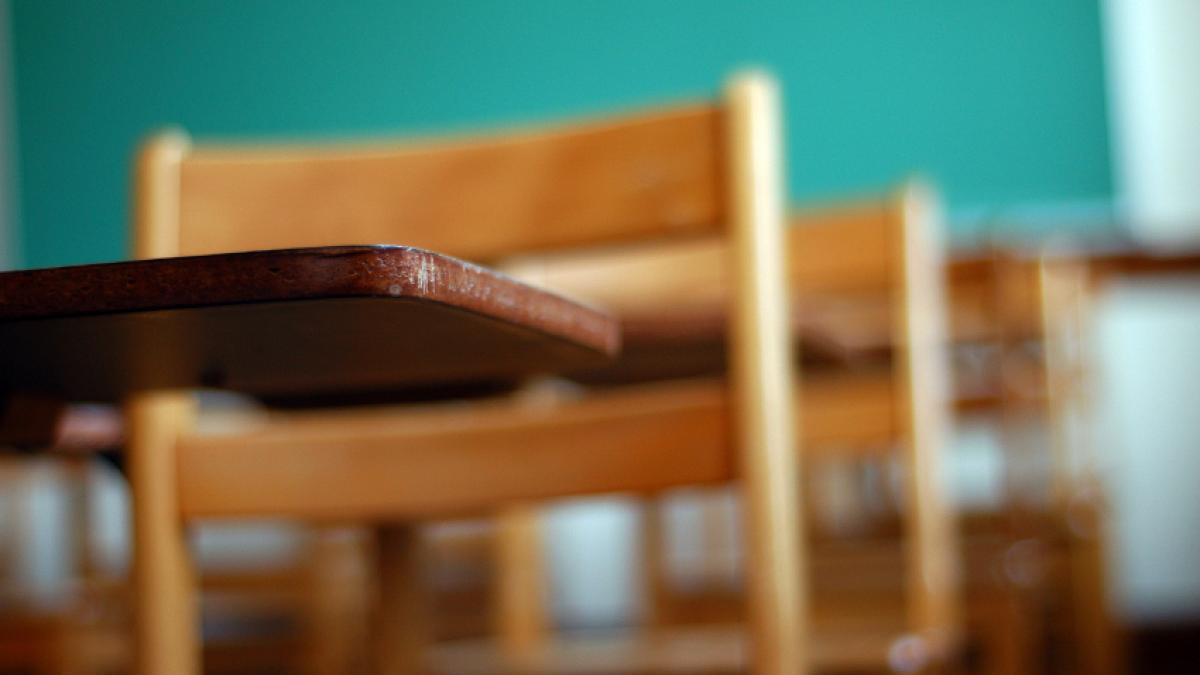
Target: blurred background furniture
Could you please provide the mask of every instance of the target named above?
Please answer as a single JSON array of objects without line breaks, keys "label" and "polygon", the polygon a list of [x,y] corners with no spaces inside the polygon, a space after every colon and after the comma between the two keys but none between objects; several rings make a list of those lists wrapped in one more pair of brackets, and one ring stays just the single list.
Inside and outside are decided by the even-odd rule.
[{"label": "blurred background furniture", "polygon": [[956,404],[965,424],[989,424],[1002,439],[1003,491],[999,505],[966,510],[962,525],[972,659],[988,672],[1110,672],[1120,664],[1119,640],[1111,622],[1103,557],[1105,520],[1103,492],[1097,481],[1092,439],[1080,434],[1087,428],[1089,409],[1081,397],[1087,389],[1089,348],[1083,341],[1089,297],[1086,262],[1000,250],[955,262],[948,269],[955,342]]},{"label": "blurred background furniture", "polygon": [[[792,217],[788,240],[794,328],[802,345],[801,439],[806,468],[802,475],[810,526],[808,556],[794,572],[813,588],[808,610],[814,618],[811,667],[823,671],[865,668],[919,668],[956,656],[958,600],[953,522],[941,491],[948,412],[940,245],[936,196],[922,184],[910,183],[890,197],[817,209]],[[565,632],[546,625],[545,586],[521,578],[543,557],[533,511],[502,521],[492,534],[497,543],[443,551],[441,562],[487,573],[489,567],[460,559],[494,551],[494,610],[501,642],[526,655],[521,672],[739,672],[743,655],[735,624],[743,618],[735,498],[725,490],[689,500],[705,514],[701,547],[689,561],[672,554],[669,522],[657,498],[646,503],[642,536],[647,598],[643,628]],[[512,273],[615,309],[623,318],[625,344],[622,357],[610,367],[573,376],[577,381],[605,391],[635,390],[655,381],[659,391],[683,401],[713,401],[724,369],[722,315],[729,289],[722,245],[716,241],[648,251],[640,257],[610,255],[564,261],[523,261]],[[448,643],[445,672],[509,672],[477,644]],[[485,599],[476,595],[476,604],[459,612],[488,616]],[[523,589],[528,597],[511,608],[513,589]],[[523,565],[504,564],[514,549]],[[660,383],[678,381],[672,392]]]}]

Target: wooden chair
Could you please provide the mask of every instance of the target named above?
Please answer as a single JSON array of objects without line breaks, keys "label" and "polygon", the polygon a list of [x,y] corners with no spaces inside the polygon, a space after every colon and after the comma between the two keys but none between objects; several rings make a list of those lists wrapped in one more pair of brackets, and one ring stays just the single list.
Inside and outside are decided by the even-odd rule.
[{"label": "wooden chair", "polygon": [[[670,485],[743,480],[746,497],[755,673],[792,673],[801,668],[804,636],[796,575],[798,524],[794,507],[791,386],[786,311],[780,147],[774,85],[764,77],[734,80],[722,102],[533,133],[393,147],[258,149],[192,147],[179,133],[151,140],[138,159],[136,195],[136,256],[146,258],[369,241],[418,245],[488,263],[521,251],[699,234],[727,227],[730,240],[733,428],[738,451],[692,462],[688,446],[697,434],[714,433],[711,423],[662,443],[661,424],[674,422],[671,408],[635,407],[603,396],[539,410],[506,401],[462,406],[281,413],[243,433],[209,437],[191,432],[187,400],[175,393],[138,393],[128,404],[128,449],[135,503],[138,672],[197,673],[194,583],[183,531],[190,520],[265,515],[299,518],[402,522],[443,514],[497,508],[514,500],[607,491],[656,489]],[[386,527],[380,543],[383,606],[377,618],[382,672],[414,672],[415,644],[412,526]]]},{"label": "wooden chair", "polygon": [[962,420],[990,425],[998,433],[1003,453],[1003,501],[998,512],[970,511],[962,523],[969,639],[976,644],[981,672],[1056,672],[1064,667],[1074,672],[1099,673],[1120,671],[1120,643],[1106,599],[1104,499],[1086,437],[1080,435],[1087,413],[1079,407],[1088,393],[1085,321],[1094,271],[1127,257],[1101,255],[1093,259],[1028,254],[1020,251],[995,250],[955,260],[948,267],[953,331],[958,359],[957,403]]},{"label": "wooden chair", "polygon": [[[7,434],[0,442],[22,448],[27,456],[0,456],[0,476],[6,485],[1,563],[20,551],[19,543],[8,539],[30,527],[29,457],[38,458],[43,469],[54,467],[57,487],[67,508],[56,523],[62,530],[67,576],[59,581],[50,598],[38,599],[10,577],[8,564],[1,564],[0,594],[0,672],[33,672],[46,675],[99,675],[130,672],[133,654],[129,640],[129,581],[97,558],[94,526],[97,520],[95,492],[101,477],[95,453],[118,449],[123,441],[119,412],[109,405],[64,406],[59,401],[25,397],[6,407],[0,427]],[[244,561],[239,565],[222,560],[196,570],[202,592],[204,623],[217,629],[204,643],[206,672],[285,672],[318,675],[347,672],[344,665],[362,661],[364,656],[343,653],[347,647],[360,647],[361,595],[367,590],[359,581],[357,544],[343,534],[318,529],[299,538],[300,555],[292,559]],[[361,589],[356,594],[342,591],[345,586]]]},{"label": "wooden chair", "polygon": [[[895,457],[904,475],[902,542],[885,550],[885,562],[871,566],[876,575],[903,574],[888,591],[901,615],[879,623],[861,611],[832,616],[828,609],[839,600],[821,587],[847,566],[847,557],[824,545],[836,562],[822,564],[818,545],[811,545],[812,558],[792,571],[802,579],[812,564],[825,573],[815,577],[813,608],[835,626],[814,625],[810,666],[822,669],[887,665],[889,658],[926,663],[953,656],[958,635],[955,536],[938,477],[949,411],[937,203],[929,190],[914,182],[886,200],[868,200],[796,215],[787,236],[794,329],[810,345],[801,396],[802,435],[798,441],[806,461],[874,461]],[[625,351],[616,365],[575,377],[607,391],[641,392],[644,401],[675,401],[691,427],[728,413],[722,394],[723,309],[731,292],[723,242],[712,240],[643,251],[640,255],[601,254],[564,260],[525,260],[509,268],[512,273],[617,310],[625,326]],[[738,619],[738,597],[685,598],[670,589],[662,558],[663,529],[657,508],[648,508],[645,544],[653,636],[555,636],[549,632],[541,602],[536,512],[530,507],[504,514],[497,529],[495,610],[500,644],[509,653],[524,654],[520,672],[736,672],[740,648],[728,629],[696,628],[678,630],[681,624]],[[445,672],[515,672],[495,667],[485,647],[465,643],[444,648]],[[718,434],[691,448],[695,458],[721,454],[727,440]]]},{"label": "wooden chair", "polygon": [[[23,455],[0,457],[0,473],[5,499],[0,511],[5,513],[0,556],[0,672],[29,672],[47,675],[90,675],[112,671],[120,659],[120,650],[111,648],[115,638],[121,638],[124,617],[119,584],[97,559],[87,523],[97,475],[93,452],[114,448],[120,441],[120,422],[114,411],[102,406],[63,407],[59,402],[39,397],[12,399],[0,415],[0,445],[20,449]],[[33,506],[35,491],[52,489],[65,507],[49,524],[62,526],[59,541],[63,574],[54,587],[38,591],[25,586],[9,566],[21,550],[18,531],[29,533],[46,525],[45,513]],[[88,660],[79,658],[84,643],[101,647],[88,650]],[[48,469],[54,479],[48,484],[36,476],[45,478]],[[54,457],[39,456],[44,449],[54,450]]]},{"label": "wooden chair", "polygon": [[[884,651],[875,650],[874,658],[898,670],[930,667],[956,658],[960,637],[957,532],[943,489],[950,416],[942,262],[941,211],[936,195],[924,185],[911,183],[855,221],[818,213],[793,219],[793,257],[795,267],[811,269],[843,283],[808,291],[847,316],[830,322],[826,331],[846,343],[851,354],[885,355],[876,368],[882,385],[845,400],[846,407],[872,402],[888,416],[880,420],[878,438],[863,438],[863,426],[849,415],[831,419],[828,434],[809,456],[835,456],[839,460],[864,454],[894,462],[904,480],[895,501],[900,526],[894,540],[884,537],[883,566],[904,571],[900,588],[883,586],[882,595],[899,599],[900,614],[893,624],[874,627]],[[836,553],[846,536],[834,536],[826,557],[814,552],[813,582],[840,575],[847,589],[868,581],[870,576],[855,578],[855,570],[867,570],[887,578],[878,561],[852,564],[864,554],[856,552],[850,536],[849,557]],[[810,241],[823,231],[825,237],[841,237],[845,254],[833,260],[799,256],[806,236]],[[829,368],[830,393],[815,391],[813,397],[835,397],[839,380],[854,381],[857,365],[848,373]],[[879,252],[874,262],[860,251],[872,241]],[[826,606],[842,614],[836,594],[829,596]],[[830,616],[833,636],[838,636],[840,621]],[[867,562],[876,555],[869,544],[865,550]]]}]

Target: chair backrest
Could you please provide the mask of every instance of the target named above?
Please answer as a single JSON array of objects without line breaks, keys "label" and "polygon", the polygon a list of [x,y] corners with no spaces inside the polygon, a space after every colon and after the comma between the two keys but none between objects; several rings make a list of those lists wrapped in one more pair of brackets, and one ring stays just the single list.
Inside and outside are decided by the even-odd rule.
[{"label": "chair backrest", "polygon": [[[549,255],[531,254],[507,260],[503,269],[524,280],[600,304],[626,318],[651,316],[665,319],[675,314],[725,310],[731,294],[728,240],[716,234],[687,239],[655,242],[643,246]],[[897,288],[903,287],[897,277],[906,251],[901,240],[909,226],[904,209],[913,189],[907,189],[896,198],[876,196],[805,208],[790,214],[785,244],[788,261],[788,279],[794,301],[805,307],[822,298],[831,297],[844,307],[848,297],[881,298],[890,305]],[[891,339],[891,325],[884,322],[881,339]]]},{"label": "chair backrest", "polygon": [[[874,384],[879,377],[868,364],[816,380],[803,392],[805,437],[810,449],[860,452],[863,433],[884,428],[898,449],[906,485],[903,491],[907,562],[906,595],[909,628],[941,653],[952,645],[957,619],[956,541],[940,478],[949,419],[940,205],[937,195],[922,183],[913,180],[893,194],[798,210],[791,216],[786,243],[791,287],[804,327],[833,325],[835,340],[891,346],[892,362],[884,387],[835,387],[839,380]],[[610,307],[627,319],[720,311],[732,293],[726,243],[716,236],[681,242],[667,242],[630,251],[585,252],[567,257],[530,256],[513,262],[509,269],[518,276]],[[882,424],[872,425],[870,409],[885,413]]]},{"label": "chair backrest", "polygon": [[181,132],[167,132],[151,139],[142,151],[138,168],[138,201],[153,210],[138,218],[136,256],[146,257],[347,244],[406,244],[474,260],[492,260],[518,252],[713,231],[727,221],[723,197],[725,109],[718,105],[692,105],[621,118],[473,138],[345,146],[239,147],[193,146]]},{"label": "chair backrest", "polygon": [[[799,565],[799,521],[796,496],[795,423],[784,238],[782,150],[776,85],[766,76],[749,75],[733,79],[720,103],[539,132],[495,135],[484,139],[343,148],[243,149],[193,148],[183,134],[166,134],[147,143],[139,158],[135,183],[134,254],[139,258],[341,244],[406,244],[479,261],[491,261],[526,251],[559,249],[724,230],[729,238],[731,400],[735,411],[733,438],[744,495],[754,672],[766,675],[797,674],[804,662]],[[149,432],[174,425],[149,404],[143,417],[131,425]],[[144,486],[171,467],[142,470]]]},{"label": "chair backrest", "polygon": [[[674,314],[725,310],[731,291],[728,240],[718,234],[679,240],[653,242],[643,246],[549,255],[530,254],[506,261],[505,271],[524,280],[598,303],[625,317],[666,317]],[[793,296],[802,303],[816,295],[843,294],[858,291],[885,295],[892,287],[892,271],[895,263],[889,233],[892,217],[890,204],[876,198],[797,213],[791,217],[786,239],[789,281]]]}]

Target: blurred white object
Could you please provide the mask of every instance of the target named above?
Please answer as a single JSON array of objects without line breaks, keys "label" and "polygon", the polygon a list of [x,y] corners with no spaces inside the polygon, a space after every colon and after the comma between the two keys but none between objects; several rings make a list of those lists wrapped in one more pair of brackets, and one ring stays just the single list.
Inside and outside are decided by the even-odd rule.
[{"label": "blurred white object", "polygon": [[1152,246],[1200,241],[1200,3],[1195,0],[1106,0],[1105,13],[1113,150],[1117,197],[1137,237]]},{"label": "blurred white object", "polygon": [[1123,282],[1104,295],[1096,307],[1099,388],[1097,404],[1098,442],[1111,463],[1110,482],[1114,521],[1113,553],[1118,607],[1126,620],[1137,622],[1170,621],[1200,617],[1200,501],[1196,498],[1195,477],[1200,474],[1200,419],[1195,412],[1200,393],[1200,283],[1191,278],[1167,281]]},{"label": "blurred white object", "polygon": [[551,573],[553,613],[557,623],[572,628],[603,628],[627,624],[637,611],[635,606],[640,590],[636,575],[637,507],[629,501],[618,498],[577,499],[548,509],[545,522]]}]

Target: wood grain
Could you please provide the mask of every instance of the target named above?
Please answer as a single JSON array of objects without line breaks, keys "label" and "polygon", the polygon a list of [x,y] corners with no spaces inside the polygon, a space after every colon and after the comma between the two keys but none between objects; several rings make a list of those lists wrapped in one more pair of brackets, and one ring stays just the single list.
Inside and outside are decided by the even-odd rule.
[{"label": "wood grain", "polygon": [[755,675],[797,675],[806,671],[808,634],[805,607],[805,584],[796,572],[803,558],[802,519],[798,490],[800,473],[797,455],[796,376],[789,319],[790,308],[785,243],[783,148],[779,94],[775,81],[755,73],[733,79],[727,87],[728,125],[730,249],[729,261],[731,286],[729,360],[733,439],[741,481],[746,561],[748,619],[751,629],[750,662]]},{"label": "wood grain", "polygon": [[132,571],[136,584],[134,599],[134,619],[135,670],[139,674],[170,673],[194,675],[200,672],[200,609],[195,574],[187,544],[184,524],[177,510],[177,482],[170,479],[177,471],[176,453],[172,451],[181,429],[185,428],[192,413],[190,402],[186,396],[174,393],[143,393],[132,397],[127,406],[129,425],[128,447],[134,533]]},{"label": "wood grain", "polygon": [[619,326],[607,314],[468,263],[415,248],[374,246],[284,250],[136,261],[0,274],[0,389],[25,390],[83,400],[112,400],[133,389],[215,386],[262,394],[313,393],[512,376],[602,362],[619,347]]},{"label": "wood grain", "polygon": [[720,389],[686,390],[651,389],[592,397],[573,403],[540,407],[506,401],[455,406],[313,412],[277,415],[261,426],[238,433],[184,437],[178,445],[180,508],[185,517],[239,517],[268,514],[325,519],[391,519],[477,513],[518,500],[603,492],[651,490],[674,485],[729,480],[733,475],[727,444],[713,439],[728,439],[725,416],[694,414],[720,402]]},{"label": "wood grain", "polygon": [[[133,582],[134,672],[138,675],[169,673],[196,675],[202,672],[198,590],[184,523],[178,512],[177,456],[174,444],[194,421],[195,403],[185,392],[136,391],[126,399],[127,452],[132,506],[133,551],[131,577]],[[38,328],[54,327],[54,322],[35,318],[56,307],[54,303],[87,302],[91,295],[102,295],[117,285],[108,283],[84,284],[66,296],[58,295],[64,288],[50,282],[56,271],[20,273],[9,278],[0,297],[5,304],[14,303],[14,315],[31,319],[34,334],[26,334],[21,364],[35,363],[31,377],[40,378],[55,373],[84,373],[89,365],[99,363],[120,368],[134,364],[106,362],[107,354],[89,353],[84,345],[104,344],[104,340],[80,325],[59,335],[59,340],[36,336]],[[177,245],[172,208],[178,197],[179,162],[188,145],[179,135],[166,135],[146,148],[138,162],[134,200],[134,255],[141,258],[175,254]],[[69,350],[55,355],[82,358],[78,367],[37,363],[38,357],[53,353],[56,348]],[[144,347],[171,345],[174,335],[147,331],[143,338]],[[144,362],[136,372],[153,372],[165,363]],[[75,268],[75,272],[111,271],[114,267]],[[9,343],[7,329],[21,330],[18,323],[4,323],[5,343]],[[142,284],[120,284],[127,292],[136,293]],[[26,384],[46,383],[35,378]],[[68,395],[67,391],[53,391],[56,395]],[[161,222],[161,229],[149,225]],[[131,350],[123,354],[141,354]]]},{"label": "wood grain", "polygon": [[[604,306],[621,318],[623,346],[619,359],[598,369],[571,373],[571,377],[585,382],[610,384],[718,374],[726,371],[730,297],[729,243],[716,237],[676,242],[658,242],[643,246],[551,256],[530,256],[506,262],[501,269],[529,282]],[[891,345],[891,276],[894,261],[891,256],[888,201],[879,199],[831,205],[795,212],[786,231],[787,276],[793,302],[790,317],[802,358],[819,363],[840,362],[885,356]]]},{"label": "wood grain", "polygon": [[180,255],[285,247],[357,244],[407,244],[480,261],[516,253],[642,238],[669,237],[715,231],[719,228],[721,163],[717,160],[723,124],[721,111],[713,105],[692,105],[524,132],[508,130],[472,138],[435,139],[414,143],[285,147],[199,147],[182,158],[179,212]]},{"label": "wood grain", "polygon": [[550,618],[548,614],[548,598],[550,580],[543,550],[543,531],[540,513],[533,504],[515,503],[502,508],[496,520],[497,532],[494,555],[496,574],[493,592],[493,618],[497,640],[504,653],[516,661],[536,650],[546,638],[550,629]]},{"label": "wood grain", "polygon": [[428,632],[429,599],[421,580],[425,576],[418,527],[412,523],[386,525],[377,529],[378,556],[377,562],[379,603],[374,618],[374,632],[371,642],[374,664],[373,672],[379,675],[405,675],[421,672],[420,661],[429,640]]},{"label": "wood grain", "polygon": [[[715,236],[678,241],[652,242],[619,248],[544,255],[530,255],[505,261],[501,266],[504,271],[535,284],[607,307],[623,317],[673,316],[725,310],[730,299],[731,287],[728,239]],[[813,297],[887,292],[890,287],[891,252],[887,248],[888,209],[885,199],[871,199],[797,210],[788,217],[784,237],[788,263],[786,270],[789,286],[797,302],[806,303]]]},{"label": "wood grain", "polygon": [[906,595],[909,630],[941,653],[949,653],[959,637],[958,611],[959,595],[958,573],[954,552],[958,547],[953,515],[944,492],[944,470],[950,426],[950,403],[941,229],[941,203],[931,187],[916,181],[908,182],[894,201],[890,245],[894,247],[894,287],[896,307],[894,329],[897,412],[906,419],[898,425],[905,484],[903,514],[905,531]]},{"label": "wood grain", "polygon": [[[698,380],[623,388],[545,407],[505,400],[459,405],[398,406],[296,413],[276,412],[260,423],[233,427],[230,433],[184,437],[179,444],[181,507],[186,517],[291,516],[325,519],[409,517],[459,512],[475,513],[519,500],[603,492],[652,491],[683,484],[723,482],[736,478],[729,429],[731,411],[725,384],[718,380]],[[890,379],[866,372],[858,377],[810,380],[801,399],[806,452],[885,453],[896,432]],[[330,490],[330,485],[354,485],[354,490]]]},{"label": "wood grain", "polygon": [[[549,497],[592,492],[657,490],[695,478],[699,484],[732,479],[731,412],[725,383],[719,380],[693,380],[614,389],[550,406],[531,406],[520,400],[477,401],[467,406],[382,406],[335,411],[276,412],[258,424],[229,424],[230,433],[187,437],[180,444],[182,507],[188,516],[294,515],[331,518],[429,515],[442,509],[475,511],[504,505],[524,494]],[[854,376],[809,377],[799,403],[806,423],[801,430],[806,455],[875,455],[889,452],[898,430],[892,381],[886,372],[865,372]],[[448,473],[459,461],[445,455],[457,453],[495,471],[485,483],[474,472]],[[355,484],[355,495],[328,494],[322,485]],[[221,426],[214,413],[210,424]]]}]

